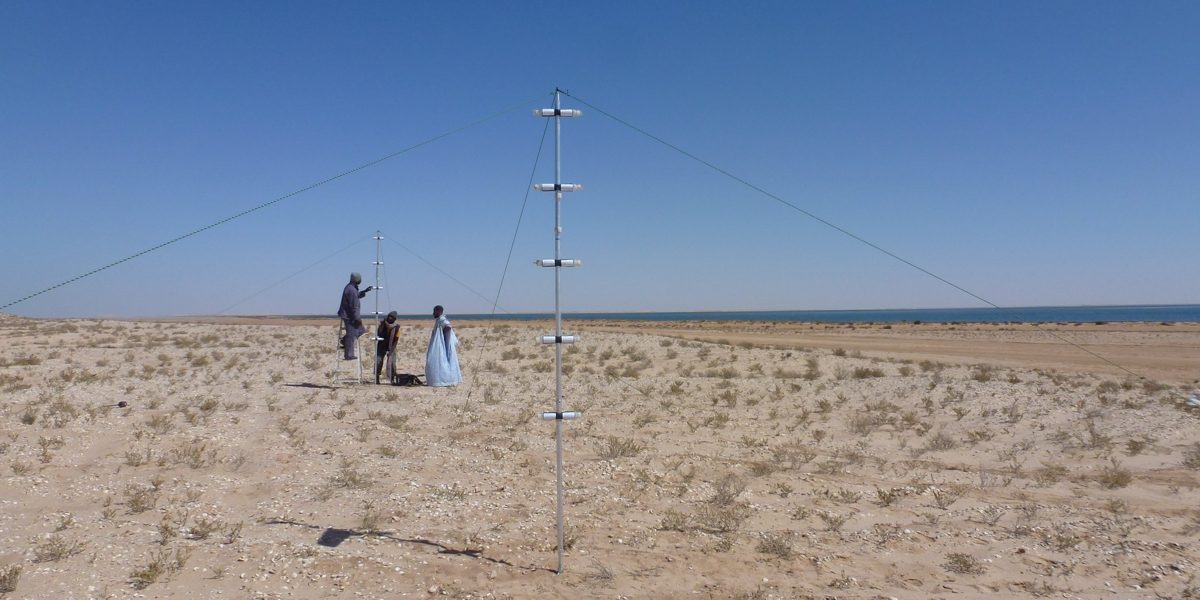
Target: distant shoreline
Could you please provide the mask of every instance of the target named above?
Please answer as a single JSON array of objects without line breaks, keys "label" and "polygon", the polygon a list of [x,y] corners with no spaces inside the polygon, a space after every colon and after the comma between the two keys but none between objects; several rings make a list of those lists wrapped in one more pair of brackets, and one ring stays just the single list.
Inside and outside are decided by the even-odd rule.
[{"label": "distant shoreline", "polygon": [[[1003,309],[982,308],[894,309],[763,311],[616,312],[612,313],[590,312],[565,313],[562,318],[573,321],[637,321],[660,322],[707,321],[807,322],[818,323],[1101,323],[1113,322],[1134,323],[1200,323],[1200,304],[1181,305],[1138,305],[1015,307]],[[451,319],[471,321],[480,320],[535,321],[553,319],[553,313],[481,314],[457,314],[450,312]],[[336,319],[336,315],[228,315],[227,318],[268,318],[294,320],[319,320]],[[424,314],[401,314],[402,320],[420,320],[429,318]],[[205,319],[213,316],[198,315],[190,318]]]}]

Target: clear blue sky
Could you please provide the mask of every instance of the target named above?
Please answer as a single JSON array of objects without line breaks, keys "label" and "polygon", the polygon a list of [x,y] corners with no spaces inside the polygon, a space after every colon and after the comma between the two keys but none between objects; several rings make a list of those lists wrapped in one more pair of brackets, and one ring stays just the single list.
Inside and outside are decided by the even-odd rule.
[{"label": "clear blue sky", "polygon": [[[551,90],[557,85],[1001,305],[1200,303],[1200,4],[1193,2],[555,3],[4,2],[0,16],[0,305]],[[564,206],[564,256],[588,262],[565,275],[564,307],[576,311],[889,308],[975,306],[978,302],[591,112],[564,124],[564,179],[587,185]],[[532,105],[7,310],[33,316],[212,314],[380,228],[481,293],[495,294],[542,129]],[[360,270],[372,282],[373,245],[369,240],[238,307],[234,313],[331,313],[349,271]],[[553,254],[552,202],[532,194],[500,305],[511,311],[552,311],[553,274],[531,262]],[[450,313],[487,312],[486,302],[387,243],[390,307],[411,313],[444,303]],[[552,180],[550,154],[544,154],[537,180]]]}]

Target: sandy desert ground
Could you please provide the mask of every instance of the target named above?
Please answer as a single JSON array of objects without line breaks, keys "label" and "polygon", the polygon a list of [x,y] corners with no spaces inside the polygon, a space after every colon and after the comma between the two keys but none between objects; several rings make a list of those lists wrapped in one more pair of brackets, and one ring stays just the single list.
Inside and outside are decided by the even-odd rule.
[{"label": "sandy desert ground", "polygon": [[[1023,326],[696,324],[588,323],[566,355],[566,408],[584,410],[584,418],[566,424],[567,572],[555,575],[553,426],[534,417],[553,406],[553,350],[533,343],[545,324],[457,323],[466,382],[454,390],[330,384],[335,326],[281,321],[204,323],[0,318],[0,595],[9,598],[547,598],[938,598],[965,597],[1199,598],[1200,416],[1183,405],[1200,377],[1200,326],[1060,326],[1080,342],[1158,379],[1138,381]],[[401,370],[421,372],[428,323],[410,323],[403,332]]]}]

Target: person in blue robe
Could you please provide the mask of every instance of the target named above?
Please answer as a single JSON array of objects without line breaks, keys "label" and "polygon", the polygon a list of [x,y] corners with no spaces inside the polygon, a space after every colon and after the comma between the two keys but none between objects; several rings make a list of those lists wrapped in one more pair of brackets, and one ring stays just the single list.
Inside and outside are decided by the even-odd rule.
[{"label": "person in blue robe", "polygon": [[441,387],[458,385],[462,380],[457,351],[458,342],[449,321],[444,315],[444,308],[439,305],[434,308],[433,315],[435,322],[432,332],[427,352],[425,373],[427,385]]}]

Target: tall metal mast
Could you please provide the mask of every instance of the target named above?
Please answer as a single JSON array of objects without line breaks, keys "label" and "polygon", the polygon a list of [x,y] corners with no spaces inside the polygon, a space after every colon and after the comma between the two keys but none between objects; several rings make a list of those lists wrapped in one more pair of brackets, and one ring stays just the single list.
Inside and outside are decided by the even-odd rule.
[{"label": "tall metal mast", "polygon": [[[376,251],[376,259],[373,264],[375,265],[375,286],[373,290],[375,303],[374,314],[375,327],[370,338],[374,342],[374,361],[373,365],[377,365],[380,359],[378,347],[379,347],[378,341],[382,338],[378,337],[380,315],[379,306],[380,278],[380,267],[383,265],[381,253],[381,243],[384,238],[378,229],[374,237],[377,246]],[[376,372],[376,385],[379,385],[379,374]]]},{"label": "tall metal mast", "polygon": [[564,412],[562,400],[562,344],[577,342],[576,336],[562,336],[561,296],[561,268],[579,266],[583,262],[579,260],[562,260],[561,255],[561,209],[562,193],[582,190],[582,184],[563,184],[561,178],[561,117],[581,117],[582,111],[573,109],[561,109],[561,91],[556,89],[554,95],[554,109],[535,109],[535,115],[555,118],[555,182],[551,184],[537,184],[534,188],[540,191],[551,191],[555,193],[555,250],[554,259],[544,259],[537,261],[538,266],[555,268],[555,334],[551,336],[539,336],[539,341],[544,344],[555,344],[555,378],[556,388],[555,411],[540,413],[540,419],[556,421],[557,524],[558,550],[558,574],[563,573],[564,533],[563,492],[563,436],[562,421],[578,418],[579,413],[574,411]]}]

